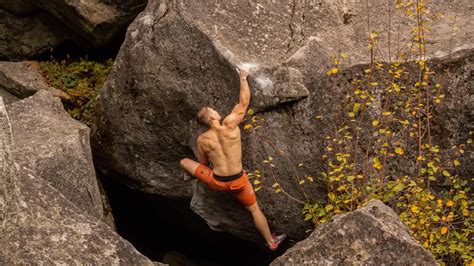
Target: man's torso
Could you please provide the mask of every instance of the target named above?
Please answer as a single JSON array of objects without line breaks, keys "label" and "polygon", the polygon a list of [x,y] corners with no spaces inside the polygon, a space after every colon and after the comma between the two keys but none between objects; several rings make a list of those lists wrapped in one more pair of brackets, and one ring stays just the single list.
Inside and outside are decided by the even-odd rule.
[{"label": "man's torso", "polygon": [[217,128],[211,128],[199,136],[198,140],[198,144],[206,154],[209,160],[212,164],[213,172],[218,175],[223,176],[227,176],[239,173],[242,169],[242,161],[241,138],[239,126],[232,129],[230,129],[225,126],[221,126]]}]

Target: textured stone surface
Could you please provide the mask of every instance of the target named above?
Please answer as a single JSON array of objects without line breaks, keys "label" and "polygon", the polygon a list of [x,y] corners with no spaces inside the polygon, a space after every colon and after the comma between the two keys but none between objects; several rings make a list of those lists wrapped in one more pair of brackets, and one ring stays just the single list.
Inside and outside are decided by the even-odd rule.
[{"label": "textured stone surface", "polygon": [[11,94],[11,93],[0,87],[0,97],[3,97],[4,103],[7,104],[20,100],[21,99],[16,96]]},{"label": "textured stone surface", "polygon": [[3,0],[1,1],[0,2],[0,9],[3,9],[8,11],[11,13],[18,15],[27,15],[32,13],[38,9],[31,0]]},{"label": "textured stone surface", "polygon": [[[50,185],[60,191],[70,201],[84,211],[100,219],[103,215],[103,207],[92,159],[89,138],[89,128],[70,117],[64,109],[60,100],[43,90],[28,98],[11,104],[7,106],[11,121],[14,143],[14,150],[15,162],[30,169],[31,173],[49,182]],[[25,176],[29,173],[21,173]]]},{"label": "textured stone surface", "polygon": [[106,225],[78,208],[67,199],[56,189],[50,185],[40,177],[25,170],[18,171],[22,167],[14,163],[12,133],[8,116],[1,97],[0,100],[0,220],[0,264],[4,265],[23,264],[112,264],[135,265],[152,265],[154,264],[142,255],[128,242],[115,233]]},{"label": "textured stone surface", "polygon": [[51,16],[43,12],[34,13],[27,16],[19,16],[11,14],[4,10],[0,9],[0,60],[20,60],[29,59],[33,57],[46,52],[62,43],[67,39],[69,35],[57,21],[53,20]]},{"label": "textured stone surface", "polygon": [[70,98],[68,94],[64,92],[49,86],[40,74],[38,70],[38,62],[32,61],[26,61],[22,62],[0,62],[0,87],[8,91],[14,95],[21,98],[25,98],[32,95],[40,90],[50,90],[54,95],[63,99],[68,99]]},{"label": "textured stone surface", "polygon": [[102,47],[107,44],[122,30],[124,30],[133,19],[145,6],[147,0],[132,0],[128,1],[118,0],[109,0],[105,1],[101,0],[88,1],[76,0],[38,0],[34,3],[54,16],[90,43],[98,47]]},{"label": "textured stone surface", "polygon": [[[125,41],[115,62],[113,70],[98,99],[98,116],[93,135],[93,148],[99,169],[109,176],[140,190],[170,197],[190,197],[191,185],[182,181],[178,160],[184,157],[194,157],[196,137],[202,129],[195,121],[196,112],[204,105],[212,106],[225,116],[238,100],[238,80],[233,67],[240,66],[250,69],[249,81],[252,93],[252,106],[262,120],[262,128],[255,131],[242,131],[244,166],[249,172],[259,168],[263,173],[262,183],[269,187],[277,180],[291,196],[303,201],[305,197],[297,182],[306,175],[317,176],[324,170],[321,158],[323,146],[323,128],[314,118],[329,111],[332,84],[325,74],[333,61],[332,56],[340,51],[350,54],[349,62],[340,70],[348,75],[361,70],[369,60],[367,49],[367,10],[385,10],[386,2],[372,1],[368,9],[361,1],[324,1],[262,2],[168,1],[150,1],[146,8],[129,27]],[[260,241],[260,237],[249,226],[251,220],[246,218],[244,209],[231,197],[209,191],[198,184],[192,200],[192,209],[201,216],[215,229],[231,232],[235,235]],[[457,38],[451,38],[452,24],[448,19],[430,17],[434,39],[428,43],[429,58],[448,55],[452,51],[471,49],[473,45],[472,4],[465,2],[461,5],[439,2],[432,4],[431,15],[443,11],[446,17],[457,14]],[[279,232],[286,232],[291,238],[302,239],[309,225],[303,222],[300,204],[280,193],[262,189],[257,195],[273,229]],[[387,37],[386,12],[371,12],[371,31],[380,31],[379,36]],[[309,196],[318,198],[324,190],[323,184],[304,184]],[[412,26],[409,20],[400,25],[400,44],[406,43]],[[397,28],[393,23],[391,33],[392,47],[390,56],[394,57]],[[273,156],[273,170],[261,161]],[[390,51],[382,45],[380,52],[386,60]],[[453,128],[464,135],[466,128],[459,125]],[[459,77],[459,82],[465,84],[467,74]],[[454,142],[465,141],[453,138]],[[451,108],[462,108],[451,104]]]},{"label": "textured stone surface", "polygon": [[408,230],[395,212],[378,200],[372,200],[366,206],[348,214],[334,216],[332,220],[320,226],[306,239],[298,243],[272,262],[271,265],[392,265],[437,265],[434,257],[409,235]]}]

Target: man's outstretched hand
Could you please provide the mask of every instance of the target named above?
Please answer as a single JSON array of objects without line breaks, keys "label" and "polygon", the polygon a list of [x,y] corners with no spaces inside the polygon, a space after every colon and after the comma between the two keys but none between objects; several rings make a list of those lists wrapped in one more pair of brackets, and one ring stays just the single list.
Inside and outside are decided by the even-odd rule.
[{"label": "man's outstretched hand", "polygon": [[241,80],[246,80],[248,75],[248,71],[244,69],[238,68],[236,68],[237,73],[238,73]]}]

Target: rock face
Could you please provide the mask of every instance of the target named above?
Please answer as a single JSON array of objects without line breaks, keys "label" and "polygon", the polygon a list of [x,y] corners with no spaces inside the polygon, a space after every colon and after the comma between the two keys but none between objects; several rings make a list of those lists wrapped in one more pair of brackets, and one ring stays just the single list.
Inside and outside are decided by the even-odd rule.
[{"label": "rock face", "polygon": [[3,97],[4,101],[5,104],[9,104],[16,101],[20,100],[20,98],[19,98],[2,88],[0,88],[0,97]]},{"label": "rock face", "polygon": [[[98,117],[93,134],[93,149],[99,170],[137,189],[170,197],[190,197],[191,185],[182,181],[179,160],[184,157],[194,158],[196,138],[202,129],[195,122],[196,112],[203,106],[211,106],[226,116],[238,100],[239,81],[233,67],[240,66],[250,70],[249,81],[252,93],[251,105],[260,119],[261,129],[242,131],[244,166],[248,171],[261,170],[263,176],[260,181],[268,188],[277,180],[293,198],[306,202],[304,193],[298,183],[306,175],[317,176],[324,170],[321,158],[323,150],[323,130],[314,117],[328,112],[331,85],[325,73],[333,61],[332,56],[341,51],[349,53],[351,57],[345,66],[349,71],[370,61],[367,51],[367,7],[360,2],[306,1],[255,3],[200,1],[161,1],[151,0],[146,8],[129,27],[125,41],[116,60],[113,70],[98,99]],[[197,189],[193,192],[192,209],[201,216],[215,229],[230,232],[237,236],[260,241],[258,234],[248,229],[251,221],[242,218],[245,212],[233,198],[211,192],[197,183]],[[447,20],[433,18],[431,26],[435,40],[428,44],[429,58],[447,55],[453,50],[473,49],[474,27],[470,27],[472,20],[471,4],[455,5],[440,3],[432,3],[432,12],[445,11],[446,17],[457,13],[458,37],[450,41],[451,24]],[[308,226],[300,216],[301,204],[280,193],[262,189],[257,195],[273,229],[279,232],[286,232],[291,238],[302,239]],[[386,13],[373,11],[370,18],[372,30],[380,31],[380,35],[387,36]],[[317,198],[324,189],[319,183],[304,184],[306,194]],[[403,22],[400,26],[400,41],[404,44],[408,39],[412,25]],[[385,10],[387,4],[376,1],[369,6],[369,10]],[[273,156],[273,168],[261,161]],[[382,47],[380,53],[388,59],[389,50]],[[394,23],[391,28],[392,38],[398,34]]]},{"label": "rock face", "polygon": [[31,0],[2,0],[0,3],[0,8],[10,12],[11,13],[17,15],[27,15],[32,13],[38,9]]},{"label": "rock face", "polygon": [[38,71],[38,63],[33,61],[26,61],[22,62],[0,62],[0,88],[2,88],[14,95],[21,98],[25,98],[32,95],[40,90],[50,90],[54,95],[63,99],[68,99],[70,98],[68,94],[64,92],[49,86],[48,85]]},{"label": "rock face", "polygon": [[35,174],[19,171],[19,166],[14,162],[12,133],[8,115],[0,97],[0,230],[0,264],[4,265],[23,264],[113,264],[136,265],[152,265],[154,264],[142,255],[128,242],[124,240],[103,223],[79,209],[65,197],[62,193]]},{"label": "rock face", "polygon": [[126,28],[136,15],[142,10],[146,3],[146,0],[132,0],[130,1],[116,0],[84,1],[76,0],[39,0],[34,3],[67,25],[71,29],[77,33],[89,42],[97,47],[102,47],[107,44],[115,37],[117,33]]},{"label": "rock face", "polygon": [[0,9],[0,40],[0,60],[21,60],[28,59],[46,52],[62,43],[69,38],[69,34],[50,16],[44,12],[37,12],[25,16],[12,14],[4,10]]},{"label": "rock face", "polygon": [[336,216],[330,221],[320,226],[306,239],[298,243],[272,262],[271,265],[389,265],[437,265],[434,257],[409,235],[408,230],[395,212],[378,200],[372,200],[366,206],[351,213]]},{"label": "rock face", "polygon": [[47,91],[41,91],[31,97],[11,104],[6,107],[10,116],[15,146],[13,152],[16,163],[29,169],[28,172],[21,172],[25,177],[30,173],[48,182],[53,187],[59,191],[71,202],[87,213],[100,219],[103,217],[103,207],[100,193],[92,160],[89,138],[89,128],[70,117],[64,109],[60,100]]}]

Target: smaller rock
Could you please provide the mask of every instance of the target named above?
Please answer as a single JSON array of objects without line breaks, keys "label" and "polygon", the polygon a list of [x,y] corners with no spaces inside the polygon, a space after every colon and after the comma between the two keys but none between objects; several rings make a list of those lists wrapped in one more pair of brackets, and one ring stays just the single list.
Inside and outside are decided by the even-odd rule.
[{"label": "smaller rock", "polygon": [[271,265],[300,265],[304,264],[313,265],[437,265],[433,255],[422,247],[416,240],[409,235],[408,229],[393,210],[378,200],[372,200],[366,206],[348,214],[337,215],[330,221],[320,226],[305,240],[298,243],[284,254],[273,261]]},{"label": "smaller rock", "polygon": [[38,71],[38,62],[32,61],[25,61],[23,62],[0,62],[0,88],[2,88],[14,95],[21,98],[25,98],[30,96],[41,90],[49,90],[55,96],[65,100],[70,99],[70,96],[66,93],[49,86]]},{"label": "smaller rock", "polygon": [[32,97],[10,104],[6,107],[11,121],[14,143],[14,154],[16,163],[30,169],[25,175],[31,173],[44,179],[52,186],[60,191],[73,203],[87,213],[100,219],[103,217],[103,205],[93,164],[89,138],[89,127],[73,119],[66,113],[60,100],[47,91],[41,90]]},{"label": "smaller rock", "polygon": [[74,39],[70,33],[66,31],[62,25],[47,13],[43,12],[39,12],[24,16],[15,15],[0,8],[0,60],[16,61],[21,60],[27,60],[45,53],[65,42],[67,40]]}]

